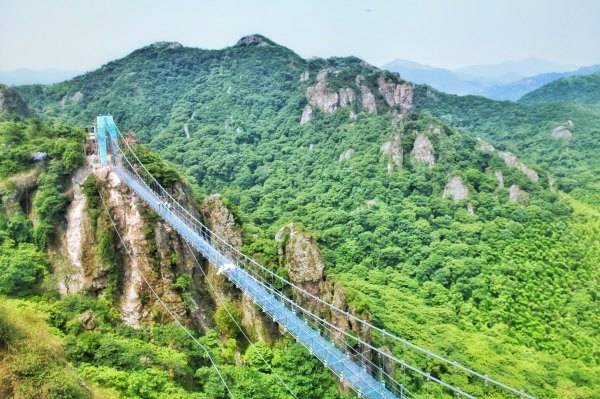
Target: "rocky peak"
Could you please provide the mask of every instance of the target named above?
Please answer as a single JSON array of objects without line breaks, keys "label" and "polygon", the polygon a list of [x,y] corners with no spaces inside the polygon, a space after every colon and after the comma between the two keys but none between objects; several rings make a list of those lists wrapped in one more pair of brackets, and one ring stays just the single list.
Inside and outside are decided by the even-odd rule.
[{"label": "rocky peak", "polygon": [[253,34],[240,38],[236,44],[236,46],[258,46],[260,47],[272,45],[271,41],[265,37],[259,34]]},{"label": "rocky peak", "polygon": [[275,241],[279,243],[279,261],[282,266],[285,267],[292,282],[301,286],[311,293],[315,294],[319,294],[319,284],[323,279],[324,263],[319,248],[313,237],[307,233],[300,230],[295,224],[291,223],[280,228],[275,237]]},{"label": "rocky peak", "polygon": [[416,161],[427,165],[431,167],[434,165],[435,161],[433,145],[427,136],[421,133],[417,133],[416,137],[411,154],[412,158]]},{"label": "rocky peak", "polygon": [[454,202],[458,202],[467,199],[469,195],[469,191],[467,187],[460,176],[451,177],[446,186],[443,193],[443,198],[451,198]]},{"label": "rocky peak", "polygon": [[398,83],[390,79],[387,79],[382,76],[380,76],[377,81],[379,91],[383,96],[386,102],[390,108],[396,108],[400,109],[401,113],[405,114],[413,110],[413,105],[414,87],[409,83]]},{"label": "rocky peak", "polygon": [[30,115],[30,112],[28,106],[18,93],[10,88],[4,85],[0,84],[0,115],[1,113],[22,117],[26,117]]}]

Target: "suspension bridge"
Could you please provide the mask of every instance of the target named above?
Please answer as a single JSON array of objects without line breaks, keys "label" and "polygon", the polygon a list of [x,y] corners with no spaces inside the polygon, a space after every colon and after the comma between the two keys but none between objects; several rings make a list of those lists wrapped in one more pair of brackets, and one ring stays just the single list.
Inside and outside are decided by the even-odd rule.
[{"label": "suspension bridge", "polygon": [[[531,395],[414,344],[329,303],[287,280],[239,251],[213,232],[171,195],[148,170],[138,157],[133,148],[120,132],[111,115],[98,116],[94,127],[100,164],[111,168],[130,189],[180,234],[183,239],[218,269],[219,273],[223,275],[252,300],[267,315],[285,331],[290,334],[337,376],[344,385],[354,390],[360,398],[375,399],[399,399],[419,397],[420,391],[429,386],[438,386],[450,396],[474,399],[481,397],[535,399]],[[408,353],[441,363],[448,370],[452,370],[461,376],[466,386],[461,386],[443,380],[442,376],[431,373],[406,360],[402,356]],[[362,334],[357,334],[339,327],[330,321],[341,317],[349,321]]]}]

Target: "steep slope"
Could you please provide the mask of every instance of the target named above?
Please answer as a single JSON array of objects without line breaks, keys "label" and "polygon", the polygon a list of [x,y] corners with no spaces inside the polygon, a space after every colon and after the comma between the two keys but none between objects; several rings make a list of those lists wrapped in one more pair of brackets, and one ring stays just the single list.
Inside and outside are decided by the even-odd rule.
[{"label": "steep slope", "polygon": [[576,76],[563,78],[552,82],[544,86],[525,95],[520,101],[521,103],[530,104],[557,103],[565,103],[588,104],[596,105],[600,104],[600,72],[585,76]]},{"label": "steep slope", "polygon": [[[597,298],[598,215],[554,191],[552,176],[526,159],[545,159],[545,150],[534,147],[534,137],[520,146],[518,156],[500,144],[495,147],[444,125],[440,120],[413,110],[430,112],[459,127],[468,127],[498,143],[507,142],[515,125],[521,137],[547,123],[549,136],[559,123],[572,130],[579,147],[594,145],[593,136],[571,106],[563,109],[574,113],[549,117],[540,107],[532,120],[523,106],[468,97],[474,104],[402,81],[397,75],[378,70],[355,58],[304,59],[260,36],[250,36],[229,49],[209,51],[183,48],[174,44],[152,45],[72,81],[48,87],[18,88],[41,112],[84,124],[109,107],[120,125],[137,132],[143,140],[194,178],[205,194],[221,193],[242,223],[243,231],[231,235],[249,254],[321,295],[343,296],[349,309],[371,318],[376,324],[541,397],[593,398],[600,376],[599,360],[586,354],[599,345]],[[430,361],[391,348],[435,375],[457,381],[465,379]],[[593,179],[594,161],[583,164],[583,155],[574,176],[559,176],[562,188],[569,188],[569,179]],[[436,397],[445,397],[439,389],[408,375],[409,387]],[[214,217],[213,226],[228,225],[230,217]],[[475,396],[493,398],[499,395],[481,388]],[[487,129],[475,129],[480,122]]]},{"label": "steep slope", "polygon": [[[234,397],[288,398],[287,386],[301,397],[345,398],[350,396],[339,390],[336,380],[298,344],[282,338],[272,325],[261,325],[262,317],[254,306],[239,298],[239,292],[225,287],[209,288],[209,284],[217,285],[219,277],[210,265],[196,262],[179,237],[163,223],[109,170],[98,165],[92,140],[86,144],[87,158],[83,156],[84,134],[79,130],[60,124],[49,125],[34,119],[27,120],[11,118],[0,123],[0,280],[0,396],[20,398],[172,398],[193,399],[226,398],[227,394],[208,358],[205,347],[227,380]],[[170,191],[191,210],[197,209],[189,187],[174,169],[149,150],[139,146],[136,151],[144,162]],[[240,229],[225,206],[219,199],[211,198],[205,201],[198,216],[219,224],[220,232],[226,236],[227,229]],[[200,341],[199,346],[175,323],[156,299],[154,291]],[[266,338],[273,346],[245,341],[234,323],[242,325],[253,338]],[[118,238],[112,225],[113,221],[125,244]],[[143,274],[153,292],[142,281]],[[19,302],[5,297],[21,297]],[[134,254],[130,258],[124,245]],[[310,378],[314,385],[304,383]]]}]

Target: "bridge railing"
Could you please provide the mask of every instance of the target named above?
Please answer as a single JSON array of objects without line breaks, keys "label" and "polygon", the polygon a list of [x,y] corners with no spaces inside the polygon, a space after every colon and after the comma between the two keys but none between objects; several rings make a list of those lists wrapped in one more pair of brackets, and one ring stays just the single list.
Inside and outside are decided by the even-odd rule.
[{"label": "bridge railing", "polygon": [[[213,232],[169,193],[139,159],[131,146],[119,133],[120,140],[111,140],[112,152],[112,163],[126,170],[156,195],[167,208],[208,241],[218,251],[208,259],[219,268],[226,267],[226,263],[232,263],[242,268],[290,309],[344,350],[358,363],[383,382],[388,389],[400,395],[407,392],[406,387],[421,388],[430,384],[438,385],[455,396],[475,399],[474,395],[443,380],[441,376],[423,370],[413,364],[426,364],[432,360],[442,363],[450,370],[467,378],[470,384],[480,385],[475,392],[507,393],[520,398],[534,399],[531,395],[498,381],[394,335],[347,311],[327,302],[303,288],[291,282],[247,256],[231,245],[223,238]],[[329,320],[347,320],[346,326],[351,325],[350,331]],[[410,355],[411,363],[395,354]],[[404,377],[403,382],[397,381]]]}]

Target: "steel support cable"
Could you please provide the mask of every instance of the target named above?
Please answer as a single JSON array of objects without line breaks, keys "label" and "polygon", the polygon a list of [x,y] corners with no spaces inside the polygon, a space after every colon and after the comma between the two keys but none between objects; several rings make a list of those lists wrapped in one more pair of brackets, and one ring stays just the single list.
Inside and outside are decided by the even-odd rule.
[{"label": "steel support cable", "polygon": [[[208,349],[187,329],[179,319],[171,310],[162,299],[147,280],[144,273],[140,271],[140,274],[144,282],[161,305],[167,312],[179,327],[204,351],[209,359],[212,366],[216,371],[221,382],[227,391],[229,397],[235,399],[235,398],[230,389],[222,374],[218,368]],[[111,215],[107,204],[100,190],[97,190],[104,208],[106,211],[113,228],[126,252],[129,258],[133,259],[134,255],[127,245],[119,232],[115,222]]]},{"label": "steel support cable", "polygon": [[[344,347],[344,352],[350,352],[350,358],[358,358],[363,359],[362,363],[366,363],[374,368],[375,370],[379,371],[384,378],[387,377],[390,385],[395,392],[400,391],[401,395],[406,396],[407,393],[412,394],[404,385],[399,382],[392,376],[384,370],[383,366],[378,366],[362,352],[350,345],[345,341],[341,343]],[[324,327],[326,331],[330,332],[331,328],[323,323],[319,321],[319,325]],[[335,342],[334,338],[330,338],[332,342],[336,343]],[[388,385],[384,379],[383,383]]]},{"label": "steel support cable", "polygon": [[[161,198],[165,198],[171,201],[185,215],[185,219],[189,220],[203,231],[219,242],[230,252],[236,254],[235,258],[244,260],[288,286],[295,289],[303,295],[312,299],[318,302],[356,322],[385,336],[429,357],[450,365],[462,371],[481,379],[484,383],[494,385],[509,392],[524,398],[531,399],[535,399],[534,397],[522,391],[509,386],[486,375],[469,368],[455,361],[448,359],[425,348],[421,347],[391,333],[351,314],[325,301],[282,277],[231,246],[228,242],[212,231],[195,217],[164,189],[139,159],[131,147],[126,141],[117,128],[118,135],[122,138],[125,145],[136,160],[150,178],[157,186],[162,193]],[[391,360],[395,360],[388,354],[382,351],[382,355],[389,358]],[[125,157],[130,165],[132,163]]]},{"label": "steel support cable", "polygon": [[[257,351],[257,353],[263,362],[268,368],[276,377],[284,387],[290,393],[293,398],[297,399],[296,395],[286,382],[284,381],[280,375],[275,372],[270,364],[269,364],[260,351]],[[214,293],[216,292],[207,274],[202,267],[199,262],[199,261],[194,253],[194,250],[187,240],[183,239],[194,260],[197,266],[201,271],[205,278],[212,292]],[[225,306],[224,309],[230,318],[237,328],[242,334],[249,344],[253,344],[253,343],[248,336],[244,331],[235,318],[231,313]]]},{"label": "steel support cable", "polygon": [[[325,324],[340,333],[354,340],[360,341],[364,345],[370,349],[381,354],[386,353],[373,346],[369,343],[361,339],[356,337],[349,333],[332,324],[326,320],[316,315],[310,311],[297,304],[273,288],[257,280],[252,275],[247,275],[274,295],[280,298],[282,302],[287,302],[292,309],[295,307],[308,316],[317,321]],[[400,359],[399,359],[392,355],[386,354],[391,359],[400,365],[420,375],[430,381],[433,381],[456,394],[471,399],[477,399],[474,396],[460,389],[433,376],[429,373],[427,373],[416,367],[411,365]]]},{"label": "steel support cable", "polygon": [[[433,381],[437,383],[456,394],[466,397],[470,399],[476,399],[473,396],[465,392],[460,389],[442,381],[403,361],[391,355],[381,351],[377,348],[362,340],[360,342],[372,350],[381,354],[411,370],[421,375],[430,381]],[[274,288],[258,279],[252,275],[248,274],[251,277],[259,284],[269,291],[272,292],[279,297],[285,302],[290,303],[292,308],[295,306],[301,309],[306,314],[310,316],[315,320],[320,320],[325,323],[326,323],[339,332],[354,339],[357,339],[351,335],[327,322],[306,309],[301,307]],[[133,167],[127,157],[124,157],[129,164]],[[143,179],[137,174],[143,184],[145,184]],[[271,273],[269,273],[277,277],[280,277]],[[268,271],[264,266],[263,269]],[[237,250],[236,253],[240,254]]]},{"label": "steel support cable", "polygon": [[[384,352],[382,352],[377,348],[362,340],[360,340],[361,343],[376,352],[378,352],[392,360],[417,373],[429,380],[437,383],[456,394],[466,397],[470,399],[475,399],[473,396],[457,388],[434,377],[411,365]],[[298,305],[276,289],[258,279],[249,273],[248,275],[252,278],[259,284],[272,293],[281,298],[283,302],[289,303],[292,308],[295,306],[300,309],[302,309],[302,312],[307,315],[318,321],[320,320],[335,329],[339,332],[354,339],[357,338],[331,324]],[[133,167],[127,157],[124,157],[129,164]],[[142,183],[145,181],[138,175]],[[269,273],[277,277],[277,274]],[[263,269],[268,270],[263,267]]]}]

